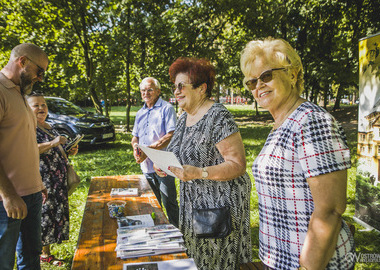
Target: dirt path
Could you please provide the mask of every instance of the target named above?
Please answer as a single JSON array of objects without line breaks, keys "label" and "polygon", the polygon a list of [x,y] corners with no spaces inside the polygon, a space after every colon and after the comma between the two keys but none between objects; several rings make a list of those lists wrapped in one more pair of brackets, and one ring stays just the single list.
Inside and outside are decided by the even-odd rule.
[{"label": "dirt path", "polygon": [[357,105],[353,105],[351,106],[345,107],[338,111],[332,112],[330,112],[341,124],[344,129],[345,129],[346,133],[357,132],[358,126],[358,107]]}]

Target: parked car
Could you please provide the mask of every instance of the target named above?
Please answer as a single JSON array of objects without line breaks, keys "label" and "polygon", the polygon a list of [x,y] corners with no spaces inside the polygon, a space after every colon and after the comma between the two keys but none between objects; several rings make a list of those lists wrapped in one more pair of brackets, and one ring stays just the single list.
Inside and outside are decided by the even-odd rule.
[{"label": "parked car", "polygon": [[62,98],[54,97],[45,97],[49,112],[46,121],[56,129],[63,135],[67,137],[72,138],[79,134],[83,134],[84,136],[81,142],[83,144],[100,144],[113,141],[115,140],[115,129],[112,121],[108,118],[102,115],[89,112],[69,101]]}]

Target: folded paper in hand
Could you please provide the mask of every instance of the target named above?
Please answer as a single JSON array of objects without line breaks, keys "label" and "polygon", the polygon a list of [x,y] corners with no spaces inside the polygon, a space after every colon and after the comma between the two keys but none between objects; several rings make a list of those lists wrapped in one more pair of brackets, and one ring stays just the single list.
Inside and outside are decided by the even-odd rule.
[{"label": "folded paper in hand", "polygon": [[71,140],[69,140],[69,141],[65,146],[65,150],[67,151],[72,150],[70,149],[74,147],[83,139],[84,135],[82,134],[78,134],[76,137]]},{"label": "folded paper in hand", "polygon": [[169,175],[176,177],[172,172],[168,170],[169,166],[181,168],[182,170],[182,166],[174,154],[174,153],[166,151],[158,150],[147,147],[139,144],[138,146],[149,158],[155,165]]}]

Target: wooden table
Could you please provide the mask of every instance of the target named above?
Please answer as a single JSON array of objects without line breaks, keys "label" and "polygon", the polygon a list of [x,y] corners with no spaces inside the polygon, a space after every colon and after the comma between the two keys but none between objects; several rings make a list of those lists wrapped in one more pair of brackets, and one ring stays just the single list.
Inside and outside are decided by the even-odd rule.
[{"label": "wooden table", "polygon": [[[153,256],[149,256],[123,260],[116,257],[116,251],[117,224],[116,219],[110,218],[107,205],[108,201],[121,199],[127,201],[125,215],[131,215],[150,214],[155,211],[155,225],[169,223],[147,181],[143,175],[130,175],[128,176],[115,176],[93,177],[91,181],[86,204],[84,212],[76,250],[73,260],[72,269],[89,270],[118,269],[122,269],[124,263],[157,261],[187,258],[186,253],[181,253]],[[110,192],[112,188],[131,188],[134,187],[139,188],[139,197],[111,197]]]}]

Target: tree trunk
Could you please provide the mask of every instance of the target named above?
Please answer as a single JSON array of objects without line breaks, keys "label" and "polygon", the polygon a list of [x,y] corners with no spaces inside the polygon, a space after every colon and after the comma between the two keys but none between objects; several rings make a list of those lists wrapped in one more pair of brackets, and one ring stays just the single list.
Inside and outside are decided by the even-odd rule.
[{"label": "tree trunk", "polygon": [[104,81],[103,79],[101,83],[103,95],[104,101],[104,108],[105,114],[108,118],[109,116],[109,108],[108,97],[108,93],[107,88],[104,82]]},{"label": "tree trunk", "polygon": [[340,105],[341,97],[344,91],[342,84],[340,84],[338,90],[337,95],[335,101],[334,108],[333,106],[333,111],[335,111],[340,109]]},{"label": "tree trunk", "polygon": [[102,106],[101,105],[94,86],[91,86],[90,89],[90,97],[94,105],[95,109],[97,113],[103,114]]},{"label": "tree trunk", "polygon": [[131,59],[130,44],[130,36],[129,38],[130,30],[130,17],[131,13],[130,6],[128,7],[127,16],[127,26],[126,24],[127,30],[127,49],[126,47],[127,53],[126,73],[127,83],[127,92],[126,111],[126,128],[127,132],[131,132],[130,125],[130,117],[131,99],[131,95],[130,76],[130,63]]},{"label": "tree trunk", "polygon": [[126,72],[127,78],[127,94],[126,111],[126,128],[127,132],[131,132],[130,125],[130,112],[131,104],[130,83],[130,73],[129,68],[130,64],[129,62],[129,58],[128,56],[127,68]]},{"label": "tree trunk", "polygon": [[215,88],[217,89],[216,93],[216,97],[214,98],[216,98],[216,102],[219,103],[220,103],[220,89],[221,87],[219,83],[218,86]]}]

